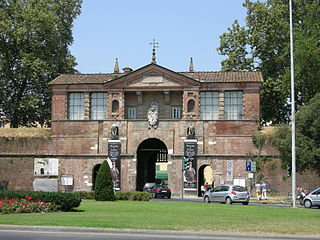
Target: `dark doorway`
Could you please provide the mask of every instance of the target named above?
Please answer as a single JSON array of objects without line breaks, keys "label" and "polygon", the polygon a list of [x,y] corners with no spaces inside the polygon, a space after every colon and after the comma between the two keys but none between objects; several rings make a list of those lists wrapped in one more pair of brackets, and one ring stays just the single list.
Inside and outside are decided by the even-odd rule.
[{"label": "dark doorway", "polygon": [[137,150],[137,174],[136,191],[142,191],[145,183],[157,183],[156,176],[156,163],[167,163],[167,148],[165,144],[161,140],[154,138],[150,138],[143,141],[139,146]]},{"label": "dark doorway", "polygon": [[198,175],[199,176],[198,183],[198,197],[200,197],[202,196],[201,191],[201,186],[204,185],[209,187],[207,188],[212,188],[213,186],[212,187],[213,182],[212,177],[212,170],[211,166],[207,165],[203,165],[199,168]]},{"label": "dark doorway", "polygon": [[92,178],[92,185],[93,183],[92,187],[92,190],[94,190],[95,186],[95,182],[97,174],[101,166],[101,164],[98,164],[93,167]]}]

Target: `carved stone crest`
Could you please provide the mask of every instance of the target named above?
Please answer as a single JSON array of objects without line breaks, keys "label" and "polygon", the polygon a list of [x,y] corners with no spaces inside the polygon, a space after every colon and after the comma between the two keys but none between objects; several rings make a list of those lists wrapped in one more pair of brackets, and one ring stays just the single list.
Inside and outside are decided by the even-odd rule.
[{"label": "carved stone crest", "polygon": [[195,137],[195,130],[194,126],[188,126],[187,129],[187,138],[190,139],[194,139]]},{"label": "carved stone crest", "polygon": [[111,127],[111,135],[113,140],[115,140],[119,138],[119,129],[117,125],[115,124],[114,123]]},{"label": "carved stone crest", "polygon": [[150,107],[148,111],[148,119],[149,127],[157,128],[158,124],[158,109],[155,107]]}]

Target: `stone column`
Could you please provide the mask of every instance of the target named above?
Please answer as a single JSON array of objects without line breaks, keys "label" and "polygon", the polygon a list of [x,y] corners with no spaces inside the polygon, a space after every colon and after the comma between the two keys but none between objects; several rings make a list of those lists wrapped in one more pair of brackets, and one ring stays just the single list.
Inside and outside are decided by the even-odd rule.
[{"label": "stone column", "polygon": [[222,91],[220,92],[219,93],[219,120],[223,120],[224,118],[224,92]]},{"label": "stone column", "polygon": [[89,92],[85,92],[84,95],[84,120],[89,120],[90,118],[90,94]]}]

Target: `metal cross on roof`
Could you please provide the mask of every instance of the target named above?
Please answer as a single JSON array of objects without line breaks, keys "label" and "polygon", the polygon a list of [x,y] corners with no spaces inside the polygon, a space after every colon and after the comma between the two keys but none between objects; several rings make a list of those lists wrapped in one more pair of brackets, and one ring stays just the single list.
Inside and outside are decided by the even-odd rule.
[{"label": "metal cross on roof", "polygon": [[153,53],[152,51],[152,63],[156,64],[156,56],[155,49],[158,48],[159,48],[159,43],[155,41],[155,39],[152,40],[154,41],[148,44],[152,45],[153,48],[152,49]]}]

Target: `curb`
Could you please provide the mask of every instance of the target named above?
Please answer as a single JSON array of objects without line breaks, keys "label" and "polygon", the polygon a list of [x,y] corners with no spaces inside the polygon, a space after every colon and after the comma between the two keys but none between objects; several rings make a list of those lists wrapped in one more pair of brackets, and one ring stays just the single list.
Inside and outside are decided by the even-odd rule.
[{"label": "curb", "polygon": [[71,227],[67,227],[59,226],[55,227],[49,226],[36,226],[14,225],[0,225],[0,231],[10,230],[11,231],[22,231],[43,232],[47,232],[86,233],[114,234],[123,234],[144,235],[148,235],[161,234],[162,237],[167,236],[185,236],[192,237],[190,236],[199,237],[221,237],[244,238],[248,239],[252,238],[271,239],[320,239],[320,235],[310,235],[312,236],[304,235],[291,235],[269,234],[237,233],[211,232],[198,232],[178,231],[156,230],[123,229],[103,228],[93,228]]}]

